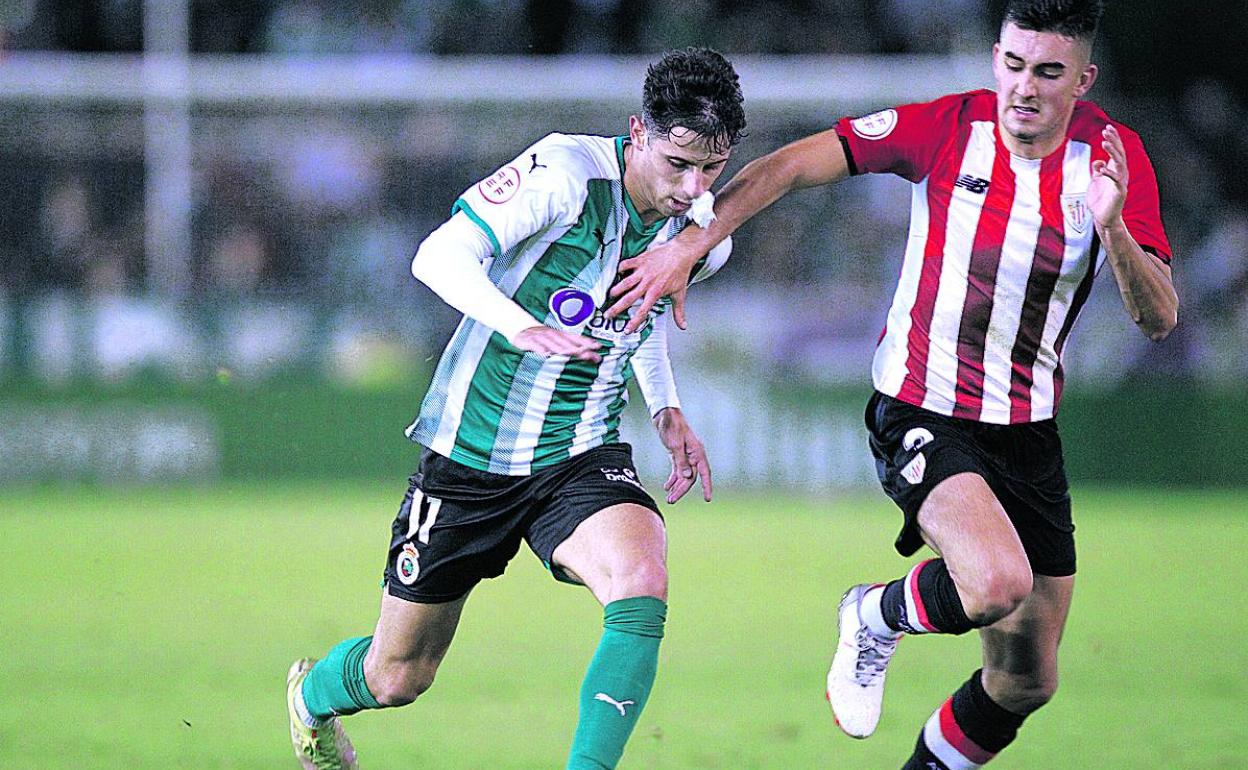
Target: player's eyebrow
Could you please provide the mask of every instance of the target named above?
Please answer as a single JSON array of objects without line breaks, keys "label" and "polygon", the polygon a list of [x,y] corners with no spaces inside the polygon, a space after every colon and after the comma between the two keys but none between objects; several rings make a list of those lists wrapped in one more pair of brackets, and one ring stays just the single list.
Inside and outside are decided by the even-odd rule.
[{"label": "player's eyebrow", "polygon": [[[1062,61],[1052,61],[1050,62],[1042,62],[1034,65],[1035,68],[1043,68],[1059,70],[1065,70],[1066,66]],[[1006,50],[1003,54],[1004,58],[1012,60],[1024,65],[1028,64],[1023,57]]]}]

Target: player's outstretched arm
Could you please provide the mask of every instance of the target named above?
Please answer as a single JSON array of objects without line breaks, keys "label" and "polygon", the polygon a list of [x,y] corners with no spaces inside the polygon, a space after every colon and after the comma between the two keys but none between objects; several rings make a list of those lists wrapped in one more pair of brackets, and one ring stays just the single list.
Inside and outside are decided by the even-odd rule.
[{"label": "player's outstretched arm", "polygon": [[1109,159],[1093,161],[1092,178],[1087,199],[1099,235],[1116,278],[1125,307],[1136,325],[1153,341],[1163,341],[1177,323],[1178,298],[1173,283],[1170,266],[1143,250],[1128,230],[1123,219],[1123,211],[1128,191],[1129,171],[1126,153],[1121,135],[1113,125],[1107,125],[1102,134],[1102,145]]},{"label": "player's outstretched arm", "polygon": [[412,274],[454,308],[502,335],[516,348],[545,355],[566,355],[583,360],[600,361],[600,343],[587,336],[567,332],[542,325],[514,301],[502,293],[489,279],[483,266],[484,259],[490,255],[492,246],[487,236],[461,211],[428,236],[418,249],[411,266]]},{"label": "player's outstretched arm", "polygon": [[683,497],[700,478],[704,501],[710,502],[712,498],[712,484],[711,471],[704,447],[685,419],[682,411],[677,407],[668,407],[655,414],[653,421],[661,441],[671,457],[672,470],[664,486],[669,504],[673,504]]},{"label": "player's outstretched arm", "polygon": [[684,307],[684,291],[694,264],[713,247],[733,233],[740,225],[792,190],[835,182],[849,175],[849,164],[839,138],[834,130],[829,129],[794,142],[749,163],[717,194],[714,208],[715,220],[705,229],[691,225],[669,242],[654,247],[642,255],[620,262],[620,272],[626,275],[609,293],[616,301],[606,311],[606,317],[614,317],[641,301],[641,307],[632,316],[624,332],[631,333],[643,323],[649,311],[661,297],[670,296],[673,301],[673,316],[679,328],[687,328]]}]

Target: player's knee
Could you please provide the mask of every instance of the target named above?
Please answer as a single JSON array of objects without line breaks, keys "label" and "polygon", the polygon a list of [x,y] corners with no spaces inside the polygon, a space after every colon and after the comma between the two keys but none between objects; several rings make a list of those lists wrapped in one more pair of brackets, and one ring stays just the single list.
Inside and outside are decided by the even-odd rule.
[{"label": "player's knee", "polygon": [[611,593],[614,599],[619,599],[643,596],[655,597],[666,601],[668,592],[668,574],[665,562],[660,558],[649,558],[623,566],[613,572]]},{"label": "player's knee", "polygon": [[1029,569],[1012,566],[1003,566],[992,570],[975,586],[969,587],[962,599],[966,615],[978,626],[990,625],[1012,613],[1030,594],[1033,586],[1032,575]]},{"label": "player's knee", "polygon": [[392,667],[378,676],[376,682],[370,677],[368,685],[375,699],[384,706],[403,706],[411,703],[432,686],[436,674],[437,664],[426,661],[413,661]]},{"label": "player's knee", "polygon": [[999,675],[998,683],[1000,705],[1010,711],[1020,714],[1029,714],[1039,709],[1052,700],[1057,690],[1058,680],[1056,671],[1021,674]]}]

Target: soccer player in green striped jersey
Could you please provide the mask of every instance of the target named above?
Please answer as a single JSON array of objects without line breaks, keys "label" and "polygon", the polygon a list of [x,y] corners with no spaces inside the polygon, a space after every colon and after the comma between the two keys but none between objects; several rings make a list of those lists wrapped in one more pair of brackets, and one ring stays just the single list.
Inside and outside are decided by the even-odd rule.
[{"label": "soccer player in green striped jersey", "polygon": [[[667,353],[668,301],[657,305],[629,331],[626,318],[606,319],[602,312],[619,263],[678,233],[691,218],[706,225],[712,217],[710,190],[745,128],[743,101],[736,73],[722,55],[704,48],[668,53],[646,72],[641,115],[631,116],[625,137],[550,134],[458,197],[449,220],[426,238],[413,260],[412,273],[465,316],[443,354],[418,415],[406,434],[426,448],[392,528],[380,617],[372,636],[347,639],[318,661],[303,658],[290,668],[287,691],[292,739],[303,768],[352,768],[357,760],[338,717],[364,710],[409,704],[428,688],[451,642],[469,592],[480,580],[500,576],[524,540],[558,580],[586,586],[604,608],[604,630],[581,687],[580,714],[566,765],[570,770],[614,769],[651,691],[667,610],[666,536],[659,509],[638,478],[628,445],[620,441],[619,424],[629,382],[635,379],[673,465],[663,490],[673,504],[700,481],[705,500],[711,499],[711,476],[704,449],[682,414]],[[705,279],[724,265],[732,245],[725,241],[690,271],[689,284]]]}]

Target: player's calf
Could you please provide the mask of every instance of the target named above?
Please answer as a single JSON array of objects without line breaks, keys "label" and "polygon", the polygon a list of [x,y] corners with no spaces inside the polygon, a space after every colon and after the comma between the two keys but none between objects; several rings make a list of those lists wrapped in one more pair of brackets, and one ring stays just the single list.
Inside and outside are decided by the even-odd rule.
[{"label": "player's calf", "polygon": [[1025,600],[1032,587],[1030,571],[1006,568],[988,573],[987,578],[960,586],[956,585],[944,559],[931,559],[915,565],[906,576],[870,592],[863,597],[863,615],[874,632],[882,636],[900,633],[918,634],[931,633],[958,634],[989,625],[1011,613]]},{"label": "player's calf", "polygon": [[980,670],[975,672],[962,686],[931,715],[918,737],[914,752],[902,770],[975,770],[990,761],[1014,740],[1025,717],[1005,708],[990,697],[983,686]]}]

